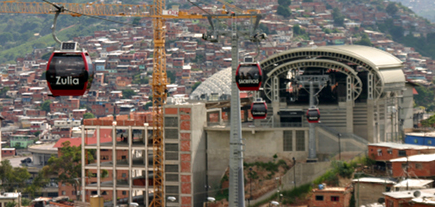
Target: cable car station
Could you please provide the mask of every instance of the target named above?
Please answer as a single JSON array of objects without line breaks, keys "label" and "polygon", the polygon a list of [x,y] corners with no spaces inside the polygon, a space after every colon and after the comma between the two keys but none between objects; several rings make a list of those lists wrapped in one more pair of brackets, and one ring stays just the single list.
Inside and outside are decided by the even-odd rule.
[{"label": "cable car station", "polygon": [[[412,86],[406,83],[401,61],[389,53],[375,48],[353,45],[310,47],[290,49],[260,61],[262,73],[262,84],[259,91],[248,91],[253,97],[241,99],[241,108],[245,117],[242,117],[242,130],[245,148],[245,157],[272,156],[278,152],[279,156],[294,157],[298,160],[326,161],[331,159],[339,153],[339,144],[341,147],[341,153],[358,153],[366,149],[367,142],[373,143],[400,140],[400,129],[407,128],[412,128],[412,119],[408,121],[412,115]],[[205,101],[210,115],[217,112],[229,115],[229,98],[230,70],[225,69],[212,76],[202,83],[191,95],[192,99]],[[206,127],[208,144],[215,149],[208,154],[209,160],[224,160],[228,158],[227,147],[221,139],[229,135],[229,123],[222,123],[217,126],[213,124]],[[266,102],[267,116],[263,119],[250,119],[246,116],[257,99],[261,99]],[[210,180],[219,179],[212,174],[218,175],[229,163],[215,164],[209,167],[210,173]],[[310,133],[309,124],[313,124],[314,133]],[[391,106],[400,109],[392,113]],[[310,94],[312,94],[312,102],[310,105]],[[309,117],[313,122],[309,123]]]}]

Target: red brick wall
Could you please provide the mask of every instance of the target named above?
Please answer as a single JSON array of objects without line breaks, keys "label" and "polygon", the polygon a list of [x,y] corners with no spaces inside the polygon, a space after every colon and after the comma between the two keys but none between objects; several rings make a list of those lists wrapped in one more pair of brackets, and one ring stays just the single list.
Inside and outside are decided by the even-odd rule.
[{"label": "red brick wall", "polygon": [[[385,196],[385,206],[404,207],[411,207],[411,205],[407,202],[412,199],[410,198],[405,198],[397,199],[387,196]],[[412,207],[415,207],[413,204]],[[392,205],[389,203],[393,203]],[[402,205],[399,205],[400,204]]]},{"label": "red brick wall", "polygon": [[[419,177],[435,176],[435,161],[431,161],[433,162],[409,162],[409,167],[408,171],[413,173],[412,174]],[[405,162],[394,162],[392,163],[393,177],[399,177],[404,176],[406,172],[404,171],[406,170],[402,169],[402,164],[406,164],[406,160]],[[416,165],[417,164],[421,164],[422,168],[417,170]]]},{"label": "red brick wall", "polygon": [[15,154],[15,150],[6,150],[2,149],[2,157],[14,156]]},{"label": "red brick wall", "polygon": [[[398,153],[399,150],[397,149],[392,149],[392,155],[387,152],[387,149],[391,149],[392,148],[387,147],[373,146],[368,146],[369,156],[377,161],[388,161],[392,159],[399,158]],[[411,149],[406,149],[406,154],[407,156],[419,154],[419,150]],[[378,149],[382,150],[382,155],[380,156],[378,156]]]}]

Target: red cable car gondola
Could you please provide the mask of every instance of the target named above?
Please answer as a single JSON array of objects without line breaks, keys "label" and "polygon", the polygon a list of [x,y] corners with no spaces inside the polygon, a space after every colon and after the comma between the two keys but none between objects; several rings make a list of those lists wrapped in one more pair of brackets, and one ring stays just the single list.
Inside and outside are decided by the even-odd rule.
[{"label": "red cable car gondola", "polygon": [[261,100],[262,99],[258,99],[257,101],[252,102],[251,107],[251,114],[254,120],[255,119],[265,119],[267,116],[267,106],[266,102]]},{"label": "red cable car gondola", "polygon": [[320,119],[320,113],[318,108],[309,108],[307,111],[306,115],[307,117],[307,121],[310,123],[318,123]]},{"label": "red cable car gondola", "polygon": [[235,77],[238,88],[242,91],[258,91],[261,85],[262,79],[262,71],[259,63],[257,62],[242,62],[244,63],[240,63],[237,69],[236,73],[236,77]]},{"label": "red cable car gondola", "polygon": [[61,50],[55,51],[52,54],[47,64],[46,77],[48,86],[53,96],[80,96],[90,89],[92,84],[94,73],[92,62],[89,55],[86,51],[81,51],[77,49],[77,42],[63,42],[61,45]]}]

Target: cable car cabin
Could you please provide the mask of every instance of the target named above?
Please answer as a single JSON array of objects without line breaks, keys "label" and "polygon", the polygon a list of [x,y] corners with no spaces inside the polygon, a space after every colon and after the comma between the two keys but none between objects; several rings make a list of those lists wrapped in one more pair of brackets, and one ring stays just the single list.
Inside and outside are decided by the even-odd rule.
[{"label": "cable car cabin", "polygon": [[261,85],[262,79],[262,73],[261,68],[258,62],[253,62],[249,63],[247,62],[243,62],[245,63],[240,63],[237,69],[236,74],[236,82],[239,89],[239,90],[244,91],[258,91]]},{"label": "cable car cabin", "polygon": [[81,51],[77,49],[77,43],[73,42],[61,43],[61,50],[53,52],[47,65],[46,78],[48,86],[53,96],[80,96],[90,89],[92,84],[94,73],[91,59],[86,51]]},{"label": "cable car cabin", "polygon": [[318,108],[309,108],[307,111],[306,115],[307,117],[307,121],[310,123],[318,123],[320,119],[320,113]]},{"label": "cable car cabin", "polygon": [[251,114],[253,117],[253,119],[265,119],[267,116],[267,106],[266,102],[262,101],[254,101],[251,105]]}]

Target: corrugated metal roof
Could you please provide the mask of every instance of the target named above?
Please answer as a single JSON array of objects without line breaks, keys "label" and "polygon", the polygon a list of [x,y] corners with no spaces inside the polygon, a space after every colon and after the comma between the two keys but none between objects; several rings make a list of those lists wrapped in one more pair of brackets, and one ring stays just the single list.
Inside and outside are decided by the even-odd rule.
[{"label": "corrugated metal roof", "polygon": [[418,145],[408,144],[395,143],[389,142],[382,142],[380,143],[371,143],[367,145],[370,146],[387,147],[395,149],[435,149],[435,147],[427,146]]},{"label": "corrugated metal roof", "polygon": [[435,181],[432,180],[420,179],[408,179],[404,180],[393,186],[396,187],[424,187],[424,186],[429,184]]},{"label": "corrugated metal roof", "polygon": [[396,184],[396,182],[386,178],[369,177],[362,177],[364,178],[354,179],[353,178],[352,182],[360,182],[373,183],[390,184]]},{"label": "corrugated metal roof", "polygon": [[435,161],[435,154],[421,154],[417,155],[414,155],[406,157],[398,158],[389,160],[391,161],[389,162],[428,162]]}]

